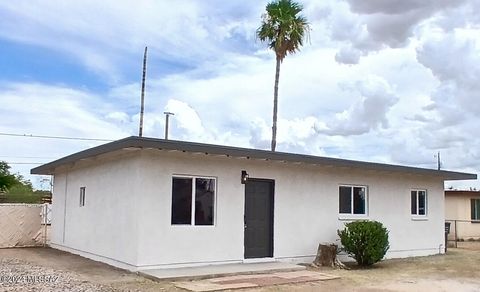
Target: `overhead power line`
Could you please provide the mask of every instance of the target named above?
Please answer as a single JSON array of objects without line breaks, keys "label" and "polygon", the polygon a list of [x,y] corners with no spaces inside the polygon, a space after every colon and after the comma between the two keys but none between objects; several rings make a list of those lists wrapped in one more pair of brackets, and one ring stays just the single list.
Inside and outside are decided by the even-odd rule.
[{"label": "overhead power line", "polygon": [[115,140],[108,139],[90,138],[76,137],[56,136],[38,135],[24,134],[4,133],[0,133],[0,136],[24,137],[31,138],[55,139],[68,140],[76,140],[91,141],[95,141],[110,142]]},{"label": "overhead power line", "polygon": [[7,164],[24,165],[38,165],[45,164],[45,162],[40,162],[42,163],[36,162],[7,162]]},{"label": "overhead power line", "polygon": [[35,156],[16,156],[0,155],[0,158],[5,158],[22,159],[54,159],[57,157],[51,157]]}]

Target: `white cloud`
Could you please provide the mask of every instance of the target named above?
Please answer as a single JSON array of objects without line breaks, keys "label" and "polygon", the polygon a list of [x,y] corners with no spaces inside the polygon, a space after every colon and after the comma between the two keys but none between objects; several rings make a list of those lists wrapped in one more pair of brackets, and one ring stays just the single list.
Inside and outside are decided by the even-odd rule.
[{"label": "white cloud", "polygon": [[126,113],[122,112],[112,112],[110,113],[109,113],[104,117],[108,120],[110,120],[116,123],[123,124],[130,122],[130,118]]},{"label": "white cloud", "polygon": [[174,132],[183,132],[182,136],[178,137],[179,140],[189,140],[206,142],[211,140],[208,134],[202,124],[202,120],[200,118],[197,112],[191,107],[187,103],[175,100],[170,99],[165,107],[167,111],[174,113],[174,116],[171,116],[173,126],[178,130]]},{"label": "white cloud", "polygon": [[363,80],[358,81],[353,85],[351,89],[356,91],[361,97],[346,110],[336,114],[336,118],[332,121],[327,123],[327,129],[322,131],[331,135],[341,135],[343,136],[364,134],[379,127],[388,128],[388,123],[387,114],[389,110],[398,100],[398,96],[396,96],[388,83],[380,77],[376,76],[369,76]]},{"label": "white cloud", "polygon": [[431,13],[441,10],[443,10],[453,6],[457,6],[463,3],[465,1],[451,0],[391,0],[387,1],[383,0],[372,0],[360,1],[348,0],[352,10],[358,13],[367,14],[374,14],[381,13],[389,15],[394,15],[406,13],[419,10]]},{"label": "white cloud", "polygon": [[351,47],[342,47],[337,53],[335,56],[335,60],[339,63],[348,64],[352,65],[353,64],[358,64],[359,61],[361,56],[361,52],[358,50]]},{"label": "white cloud", "polygon": [[[459,22],[455,18],[447,19],[443,15],[461,11],[466,15],[456,15],[461,18],[470,13],[462,8],[474,6],[467,1],[447,0],[410,0],[406,1],[396,0],[388,1],[378,0],[358,1],[348,0],[348,5],[334,3],[329,21],[331,23],[333,39],[347,43],[338,54],[338,61],[353,64],[359,62],[354,62],[353,53],[357,50],[355,54],[364,56],[372,52],[387,48],[398,48],[408,46],[412,38],[414,38],[423,24],[433,22],[440,23],[437,19],[441,19],[441,23],[445,28],[452,22]],[[350,58],[342,58],[342,56],[350,56]]]},{"label": "white cloud", "polygon": [[[56,0],[51,0],[40,3],[33,3],[29,1],[1,2],[0,9],[3,13],[0,22],[0,37],[9,40],[36,45],[58,51],[79,61],[88,68],[115,84],[120,84],[122,75],[121,66],[140,59],[144,46],[148,45],[150,49],[150,57],[167,61],[175,60],[179,64],[197,64],[202,61],[215,59],[226,48],[233,50],[237,47],[228,46],[228,41],[238,36],[246,37],[253,41],[254,35],[251,31],[257,23],[257,17],[263,8],[257,5],[253,6],[244,1],[243,5],[214,1],[211,6],[201,2],[183,0],[171,2],[149,0],[140,2],[127,0],[119,1],[114,0],[98,1],[91,0],[67,3]],[[255,22],[249,20],[254,14]]]},{"label": "white cloud", "polygon": [[[0,84],[0,99],[2,103],[0,114],[2,121],[0,128],[0,132],[5,133],[94,138],[109,139],[118,139],[130,135],[124,127],[120,127],[108,119],[119,115],[113,112],[111,105],[104,103],[100,97],[94,93],[57,86],[51,86],[35,83]],[[1,154],[8,162],[32,163],[47,162],[105,142],[95,141],[60,140],[0,136]],[[40,177],[28,175],[29,169],[36,165],[14,164],[12,170],[21,173],[38,185]]]}]

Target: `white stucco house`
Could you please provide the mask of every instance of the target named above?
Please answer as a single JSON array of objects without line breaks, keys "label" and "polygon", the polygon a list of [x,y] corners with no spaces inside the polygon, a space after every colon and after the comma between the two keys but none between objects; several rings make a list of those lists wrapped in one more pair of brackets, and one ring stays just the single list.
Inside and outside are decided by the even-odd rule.
[{"label": "white stucco house", "polygon": [[259,261],[275,261],[307,262],[313,260],[319,242],[334,242],[338,239],[336,230],[343,228],[345,222],[358,219],[379,220],[390,230],[390,249],[387,256],[391,258],[444,253],[444,180],[477,179],[475,174],[444,171],[277,152],[149,138],[130,137],[77,153],[33,169],[31,174],[50,174],[54,176],[52,231],[51,243],[53,247],[134,271],[151,269]]}]

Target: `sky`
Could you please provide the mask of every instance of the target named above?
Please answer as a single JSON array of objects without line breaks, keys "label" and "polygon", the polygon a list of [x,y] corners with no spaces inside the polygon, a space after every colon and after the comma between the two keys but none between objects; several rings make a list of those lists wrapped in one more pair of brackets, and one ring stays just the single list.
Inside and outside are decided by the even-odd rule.
[{"label": "sky", "polygon": [[[165,122],[164,111],[175,112],[170,121],[169,139],[263,149],[270,148],[275,54],[255,37],[267,1],[237,0],[174,1],[132,0],[36,1],[0,1],[0,159],[11,163],[12,170],[31,180],[37,188],[48,188],[40,176],[29,176],[32,167],[106,142],[20,137],[3,134],[61,136],[113,140],[138,134],[143,48],[148,46],[144,136],[163,138]],[[436,153],[440,152],[442,169],[476,173],[480,168],[480,0],[303,0],[304,14],[311,25],[309,39],[297,54],[287,56],[281,67],[279,91],[278,151],[405,165],[437,169]],[[480,187],[478,181],[446,182],[446,187],[463,188]]]}]

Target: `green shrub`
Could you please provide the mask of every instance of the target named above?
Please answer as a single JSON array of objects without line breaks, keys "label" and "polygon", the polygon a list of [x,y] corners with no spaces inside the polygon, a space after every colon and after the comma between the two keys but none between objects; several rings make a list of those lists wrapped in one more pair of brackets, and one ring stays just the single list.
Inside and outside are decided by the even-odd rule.
[{"label": "green shrub", "polygon": [[342,248],[349,256],[353,257],[360,266],[368,266],[382,260],[389,248],[388,234],[388,230],[384,227],[382,223],[375,221],[353,221],[355,222],[346,223],[344,230],[338,230],[337,232],[341,240]]}]

